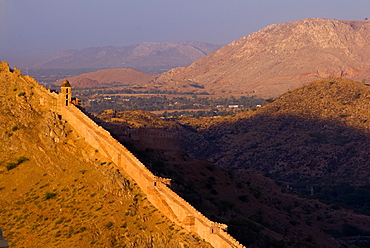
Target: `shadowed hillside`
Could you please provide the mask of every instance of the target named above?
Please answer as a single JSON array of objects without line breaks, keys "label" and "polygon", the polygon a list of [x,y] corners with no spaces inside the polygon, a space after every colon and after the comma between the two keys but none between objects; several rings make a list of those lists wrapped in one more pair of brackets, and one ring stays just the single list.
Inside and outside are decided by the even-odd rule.
[{"label": "shadowed hillside", "polygon": [[[171,188],[212,220],[228,224],[228,232],[248,247],[340,247],[344,244],[340,238],[356,233],[356,235],[366,235],[368,231],[366,224],[370,217],[356,214],[338,207],[334,211],[332,207],[314,200],[303,199],[293,194],[292,190],[280,183],[276,184],[272,179],[264,177],[261,173],[254,170],[245,169],[227,170],[218,167],[208,161],[193,159],[181,150],[179,136],[184,127],[173,122],[163,120],[148,112],[138,111],[121,112],[117,111],[108,111],[98,116],[110,123],[100,123],[113,133],[115,137],[139,157],[156,175],[172,179]],[[195,139],[190,139],[192,147],[206,153],[207,149],[202,147],[203,143]],[[206,117],[194,120],[206,124]],[[222,122],[222,118],[211,119]],[[229,125],[233,125],[230,117]],[[351,233],[352,229],[358,230]]]},{"label": "shadowed hillside", "polygon": [[[369,139],[369,116],[370,87],[353,81],[333,79],[314,82],[302,88],[290,91],[269,104],[253,112],[242,113],[232,118],[204,121],[201,126],[190,120],[181,122],[195,127],[184,133],[182,140],[184,148],[196,157],[209,159],[221,166],[231,168],[252,168],[273,174],[277,177],[288,182],[309,181],[344,181],[356,184],[369,184],[367,156],[369,156],[367,146]],[[196,142],[200,146],[193,146]]]},{"label": "shadowed hillside", "polygon": [[360,83],[342,79],[328,79],[313,82],[304,87],[287,92],[273,102],[253,111],[246,112],[229,118],[209,119],[185,119],[180,121],[185,127],[181,140],[183,149],[196,158],[209,160],[222,167],[234,169],[242,168],[258,170],[273,178],[293,187],[295,191],[318,198],[325,202],[354,209],[359,212],[370,214],[369,203],[369,155],[368,146],[370,139],[369,112],[370,88]]}]

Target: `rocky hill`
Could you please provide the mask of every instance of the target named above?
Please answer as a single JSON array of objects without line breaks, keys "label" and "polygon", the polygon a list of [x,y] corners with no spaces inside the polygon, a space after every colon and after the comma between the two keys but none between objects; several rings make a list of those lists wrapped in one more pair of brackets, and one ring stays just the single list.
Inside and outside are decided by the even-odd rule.
[{"label": "rocky hill", "polygon": [[70,50],[64,51],[42,61],[28,68],[35,69],[40,68],[44,69],[57,68],[94,68],[98,69],[117,68],[131,68],[148,73],[153,74],[164,72],[172,68],[182,66],[186,66],[208,54],[220,48],[220,46],[201,42],[160,43],[155,42],[145,42],[141,44],[121,47],[95,47],[78,50]]},{"label": "rocky hill", "polygon": [[3,235],[12,247],[144,247],[212,247],[197,236],[175,225],[150,204],[136,183],[123,171],[117,168],[97,150],[88,145],[71,126],[50,110],[50,93],[30,77],[21,75],[20,70],[10,70],[7,64],[3,62],[0,65],[0,207],[0,226],[3,230]]},{"label": "rocky hill", "polygon": [[155,78],[156,75],[152,75],[132,69],[121,68],[123,69],[109,69],[86,73],[77,76],[71,77],[65,79],[61,79],[55,82],[54,85],[59,86],[63,81],[67,79],[72,84],[74,88],[100,88],[116,86],[121,86],[136,87],[141,85]]},{"label": "rocky hill", "polygon": [[354,185],[369,185],[369,164],[368,159],[369,153],[367,147],[370,135],[369,113],[370,87],[360,83],[343,79],[328,79],[313,82],[303,87],[287,92],[273,102],[253,111],[246,112],[233,117],[203,120],[196,120],[188,119],[180,122],[188,127],[182,139],[184,149],[197,158],[208,159],[225,168],[251,168],[268,173],[275,178],[293,184],[311,185],[347,183]]},{"label": "rocky hill", "polygon": [[315,18],[280,24],[274,24],[231,43],[211,54],[198,60],[188,67],[174,69],[164,74],[156,80],[156,84],[161,84],[165,87],[170,87],[177,84],[185,87],[195,83],[204,86],[204,90],[210,93],[221,94],[244,94],[251,95],[255,94],[265,97],[276,97],[289,90],[303,85],[314,80],[325,78],[335,78],[340,77],[370,82],[369,72],[370,64],[370,21],[346,21],[329,19]]}]

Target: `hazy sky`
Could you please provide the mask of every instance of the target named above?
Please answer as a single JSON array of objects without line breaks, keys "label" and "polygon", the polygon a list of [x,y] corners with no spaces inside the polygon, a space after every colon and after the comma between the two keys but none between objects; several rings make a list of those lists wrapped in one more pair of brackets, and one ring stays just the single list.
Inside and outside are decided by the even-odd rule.
[{"label": "hazy sky", "polygon": [[95,46],[121,46],[146,42],[164,42],[201,41],[216,44],[227,44],[271,24],[287,22],[313,17],[318,17],[351,20],[362,20],[366,17],[370,18],[370,0],[234,0],[0,0],[0,61],[14,54],[25,53],[29,50],[50,50],[59,51],[67,49],[84,48]]}]

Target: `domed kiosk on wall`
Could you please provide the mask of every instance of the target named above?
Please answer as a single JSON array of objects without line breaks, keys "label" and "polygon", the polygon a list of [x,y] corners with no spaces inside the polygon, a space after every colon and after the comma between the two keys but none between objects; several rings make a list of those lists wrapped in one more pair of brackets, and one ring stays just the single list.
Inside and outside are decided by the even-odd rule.
[{"label": "domed kiosk on wall", "polygon": [[72,98],[71,86],[68,80],[66,80],[62,83],[61,87],[61,91],[60,96],[61,106],[69,106],[71,104]]}]

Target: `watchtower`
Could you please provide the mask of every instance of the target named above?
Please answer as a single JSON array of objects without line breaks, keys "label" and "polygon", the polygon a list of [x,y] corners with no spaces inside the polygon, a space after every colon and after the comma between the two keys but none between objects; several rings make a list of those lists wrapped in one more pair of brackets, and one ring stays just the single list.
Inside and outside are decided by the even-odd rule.
[{"label": "watchtower", "polygon": [[72,97],[71,86],[68,80],[66,80],[62,83],[61,88],[60,98],[61,106],[69,106],[71,103]]}]

